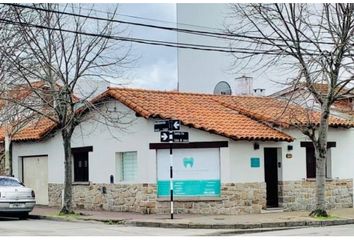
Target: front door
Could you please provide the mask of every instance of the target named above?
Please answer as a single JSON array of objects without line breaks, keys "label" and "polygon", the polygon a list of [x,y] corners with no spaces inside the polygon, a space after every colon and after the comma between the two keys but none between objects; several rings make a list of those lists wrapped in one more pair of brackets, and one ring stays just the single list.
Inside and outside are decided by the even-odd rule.
[{"label": "front door", "polygon": [[264,148],[264,163],[265,175],[266,189],[267,207],[278,207],[278,173],[277,148]]},{"label": "front door", "polygon": [[89,166],[88,161],[88,152],[76,152],[78,153],[73,153],[74,161],[74,181],[77,182],[85,182],[89,181],[88,174],[89,173],[88,166]]}]

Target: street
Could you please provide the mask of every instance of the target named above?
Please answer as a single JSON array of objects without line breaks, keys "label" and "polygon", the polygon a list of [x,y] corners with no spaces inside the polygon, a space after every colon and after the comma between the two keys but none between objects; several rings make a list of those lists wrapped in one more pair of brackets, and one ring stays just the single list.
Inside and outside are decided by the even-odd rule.
[{"label": "street", "polygon": [[299,229],[286,230],[267,232],[251,234],[247,234],[247,236],[354,236],[354,225],[339,225],[339,226],[317,227],[311,227]]},{"label": "street", "polygon": [[228,230],[195,229],[163,228],[157,228],[139,227],[119,225],[111,225],[95,222],[70,222],[60,221],[40,220],[28,219],[30,220],[0,219],[0,231],[2,236],[163,236],[167,235],[174,236],[202,236],[211,235],[220,232],[224,232]]},{"label": "street", "polygon": [[96,222],[69,222],[63,221],[41,220],[32,219],[26,220],[8,219],[0,218],[0,231],[2,236],[206,236],[210,235],[215,236],[284,236],[354,236],[354,225],[349,225],[322,227],[312,227],[297,229],[265,232],[250,234],[243,234],[239,235],[235,230],[227,229],[193,229],[171,228],[162,228],[140,227],[121,225],[112,225]]}]

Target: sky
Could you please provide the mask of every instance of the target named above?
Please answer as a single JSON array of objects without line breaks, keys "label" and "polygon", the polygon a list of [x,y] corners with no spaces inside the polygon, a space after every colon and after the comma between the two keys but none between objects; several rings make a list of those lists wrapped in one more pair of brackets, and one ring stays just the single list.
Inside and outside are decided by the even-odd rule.
[{"label": "sky", "polygon": [[[133,57],[137,59],[127,71],[125,75],[120,79],[115,80],[111,85],[123,84],[128,87],[148,89],[169,90],[177,90],[177,49],[168,47],[148,45],[133,43],[131,53]],[[118,7],[118,14],[117,18],[120,20],[172,27],[176,27],[176,3],[120,3]],[[177,33],[172,31],[166,31],[157,29],[128,25],[123,24],[126,29],[125,33],[131,37],[176,42],[177,40]],[[257,85],[257,80],[255,87],[263,88],[267,88],[268,94],[272,92],[273,84],[269,80],[274,78],[274,71],[270,71],[272,72],[269,76],[263,72],[257,74],[252,72],[256,80],[261,78],[262,82]],[[113,8],[111,4],[98,4],[94,7],[103,11],[108,11]],[[203,28],[197,30],[206,30]],[[202,26],[201,22],[198,26]],[[284,79],[284,76],[279,77]]]},{"label": "sky", "polygon": [[[132,53],[139,59],[135,62],[135,66],[130,70],[127,78],[130,83],[128,85],[132,87],[150,89],[169,90],[176,89],[177,85],[177,51],[175,48],[171,48],[139,44],[133,44]],[[158,25],[169,26],[176,27],[176,8],[175,4],[148,3],[144,4],[137,3],[133,4],[121,3],[118,8],[118,19]],[[146,28],[142,27],[129,26],[129,34],[133,37],[171,41],[175,42],[177,37],[176,33],[172,32]],[[139,19],[126,16],[124,15],[136,16],[143,18],[149,18],[164,21],[164,22],[155,21],[144,19]]]}]

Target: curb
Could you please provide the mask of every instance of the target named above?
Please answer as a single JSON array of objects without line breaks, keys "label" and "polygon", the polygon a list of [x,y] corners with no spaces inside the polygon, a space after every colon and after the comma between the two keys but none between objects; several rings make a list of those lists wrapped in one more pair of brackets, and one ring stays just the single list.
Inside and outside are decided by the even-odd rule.
[{"label": "curb", "polygon": [[341,225],[354,224],[354,218],[350,219],[345,219],[317,221],[313,220],[314,221],[294,221],[272,222],[249,224],[209,224],[187,223],[159,222],[154,222],[140,221],[120,219],[105,219],[83,218],[75,218],[77,219],[40,215],[29,215],[29,219],[42,219],[55,221],[78,222],[88,221],[99,222],[107,224],[118,225],[127,225],[139,227],[149,227],[172,228],[178,228],[201,229],[234,229],[241,230],[237,232],[243,233],[267,231],[281,230],[304,227],[317,227],[330,226]]},{"label": "curb", "polygon": [[265,228],[247,229],[236,229],[225,232],[218,232],[206,235],[209,236],[231,236],[245,234],[259,233],[266,232],[278,231],[289,230],[304,228],[305,227],[282,227],[278,228]]},{"label": "curb", "polygon": [[328,226],[341,225],[354,224],[354,219],[341,219],[337,220],[312,221],[301,221],[279,222],[272,222],[252,224],[208,224],[186,223],[171,223],[157,222],[135,221],[127,221],[126,224],[135,226],[140,227],[151,227],[172,228],[187,228],[194,229],[192,228],[205,229],[243,229],[241,230],[250,229],[272,229],[277,228],[282,229],[286,228],[303,227],[317,227]]},{"label": "curb", "polygon": [[29,219],[39,219],[55,221],[74,222],[91,222],[89,221],[96,222],[101,222],[107,224],[121,225],[126,223],[126,220],[122,219],[103,219],[85,218],[69,218],[52,216],[42,215],[29,215]]}]

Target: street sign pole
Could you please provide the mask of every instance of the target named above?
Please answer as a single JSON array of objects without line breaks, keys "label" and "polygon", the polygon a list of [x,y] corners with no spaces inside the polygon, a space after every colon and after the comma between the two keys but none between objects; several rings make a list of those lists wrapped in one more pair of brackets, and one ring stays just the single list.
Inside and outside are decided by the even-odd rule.
[{"label": "street sign pole", "polygon": [[156,132],[160,132],[160,141],[164,143],[168,143],[169,144],[170,156],[170,205],[171,219],[173,219],[174,211],[174,204],[173,199],[174,195],[173,178],[173,143],[176,142],[184,143],[189,141],[189,136],[188,132],[180,132],[180,126],[181,124],[179,120],[158,120],[160,121],[155,121],[154,127],[154,131]]},{"label": "street sign pole", "polygon": [[173,152],[172,148],[173,144],[173,131],[169,131],[169,141],[170,159],[170,203],[171,219],[173,219],[174,210],[173,201]]}]

